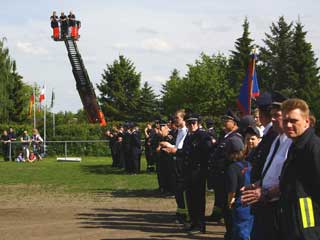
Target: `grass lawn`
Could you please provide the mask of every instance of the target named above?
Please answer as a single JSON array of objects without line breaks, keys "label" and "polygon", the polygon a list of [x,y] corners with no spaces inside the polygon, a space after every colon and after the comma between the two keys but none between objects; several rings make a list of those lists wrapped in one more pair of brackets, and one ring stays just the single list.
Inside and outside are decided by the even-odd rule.
[{"label": "grass lawn", "polygon": [[79,193],[102,192],[114,192],[118,194],[125,193],[127,194],[133,191],[136,193],[140,191],[143,192],[153,190],[157,188],[157,181],[156,174],[149,174],[144,171],[146,167],[145,159],[142,157],[142,173],[135,175],[128,175],[122,170],[111,168],[111,157],[83,157],[81,163],[73,162],[57,162],[55,158],[46,158],[45,160],[31,163],[0,162],[0,188],[17,185],[28,186],[35,186],[40,187],[40,190],[48,192],[56,191],[60,192]]}]

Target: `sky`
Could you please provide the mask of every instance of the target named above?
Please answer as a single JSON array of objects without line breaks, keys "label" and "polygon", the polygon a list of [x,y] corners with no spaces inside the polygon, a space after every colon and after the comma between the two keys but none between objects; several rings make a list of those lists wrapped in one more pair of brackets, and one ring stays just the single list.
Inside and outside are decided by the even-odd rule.
[{"label": "sky", "polygon": [[[29,84],[46,85],[46,97],[50,101],[52,89],[55,93],[55,103],[53,111],[70,111],[75,112],[83,107],[78,93],[65,46],[63,42],[54,42],[51,38],[52,32],[49,19],[54,9],[60,15],[61,10],[67,13],[71,10],[75,13],[77,19],[81,20],[80,39],[77,44],[90,78],[94,86],[101,82],[103,70],[113,63],[121,54],[131,60],[136,68],[142,74],[141,85],[146,81],[152,86],[156,93],[160,94],[161,86],[169,77],[173,69],[178,69],[183,77],[186,73],[188,64],[193,64],[202,52],[210,55],[220,53],[227,55],[234,49],[234,43],[242,34],[242,23],[247,16],[250,26],[251,38],[255,39],[255,44],[262,45],[266,33],[270,33],[270,24],[277,22],[280,16],[284,16],[287,22],[300,20],[308,32],[307,39],[313,46],[316,57],[320,56],[320,29],[318,25],[320,21],[320,0],[270,0],[266,1],[238,0],[163,0],[159,1],[147,0],[71,0],[65,1],[27,0],[0,0],[0,38],[6,37],[5,46],[9,49],[11,58],[16,61],[18,73],[23,76],[23,81]],[[95,89],[97,95],[101,94]]]}]

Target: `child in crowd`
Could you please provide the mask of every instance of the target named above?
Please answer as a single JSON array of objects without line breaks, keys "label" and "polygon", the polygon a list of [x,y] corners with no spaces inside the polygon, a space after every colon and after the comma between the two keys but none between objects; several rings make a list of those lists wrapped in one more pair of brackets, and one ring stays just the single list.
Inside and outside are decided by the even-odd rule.
[{"label": "child in crowd", "polygon": [[25,162],[25,160],[23,156],[23,154],[24,153],[20,152],[16,159],[16,162]]},{"label": "child in crowd", "polygon": [[250,212],[250,206],[242,206],[240,199],[241,195],[240,190],[243,186],[250,184],[250,180],[251,166],[249,162],[245,161],[244,150],[244,144],[240,139],[232,138],[227,142],[226,146],[228,154],[228,158],[232,161],[232,164],[228,167],[226,177],[226,187],[228,195],[228,205],[231,212],[230,215],[230,221],[232,232],[228,234],[232,240],[249,240],[253,222],[253,217]]}]

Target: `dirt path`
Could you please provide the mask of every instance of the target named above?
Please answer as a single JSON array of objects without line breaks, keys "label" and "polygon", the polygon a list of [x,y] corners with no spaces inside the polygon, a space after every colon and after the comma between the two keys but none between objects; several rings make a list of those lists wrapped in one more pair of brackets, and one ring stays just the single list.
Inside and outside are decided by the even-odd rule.
[{"label": "dirt path", "polygon": [[207,229],[208,234],[200,235],[189,235],[185,233],[180,225],[174,222],[174,214],[175,207],[173,198],[162,198],[158,196],[153,197],[151,193],[148,197],[138,197],[133,194],[111,194],[99,193],[91,195],[58,194],[31,192],[30,194],[24,193],[17,196],[13,191],[5,191],[6,194],[0,196],[0,240],[70,240],[98,240],[129,239],[133,240],[148,239],[204,239],[223,239],[224,227],[210,224]]}]

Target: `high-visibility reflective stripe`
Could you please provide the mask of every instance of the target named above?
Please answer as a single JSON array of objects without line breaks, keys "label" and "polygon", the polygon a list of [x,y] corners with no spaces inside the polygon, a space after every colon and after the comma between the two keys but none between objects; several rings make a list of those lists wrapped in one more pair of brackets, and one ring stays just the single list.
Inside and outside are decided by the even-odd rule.
[{"label": "high-visibility reflective stripe", "polygon": [[307,198],[307,202],[309,210],[310,223],[310,227],[314,227],[315,225],[315,221],[314,217],[313,206],[311,198]]},{"label": "high-visibility reflective stripe", "polygon": [[306,197],[308,198],[301,198],[299,199],[301,215],[302,216],[302,220],[303,228],[314,227],[315,225],[313,209],[312,201],[310,197]]}]

